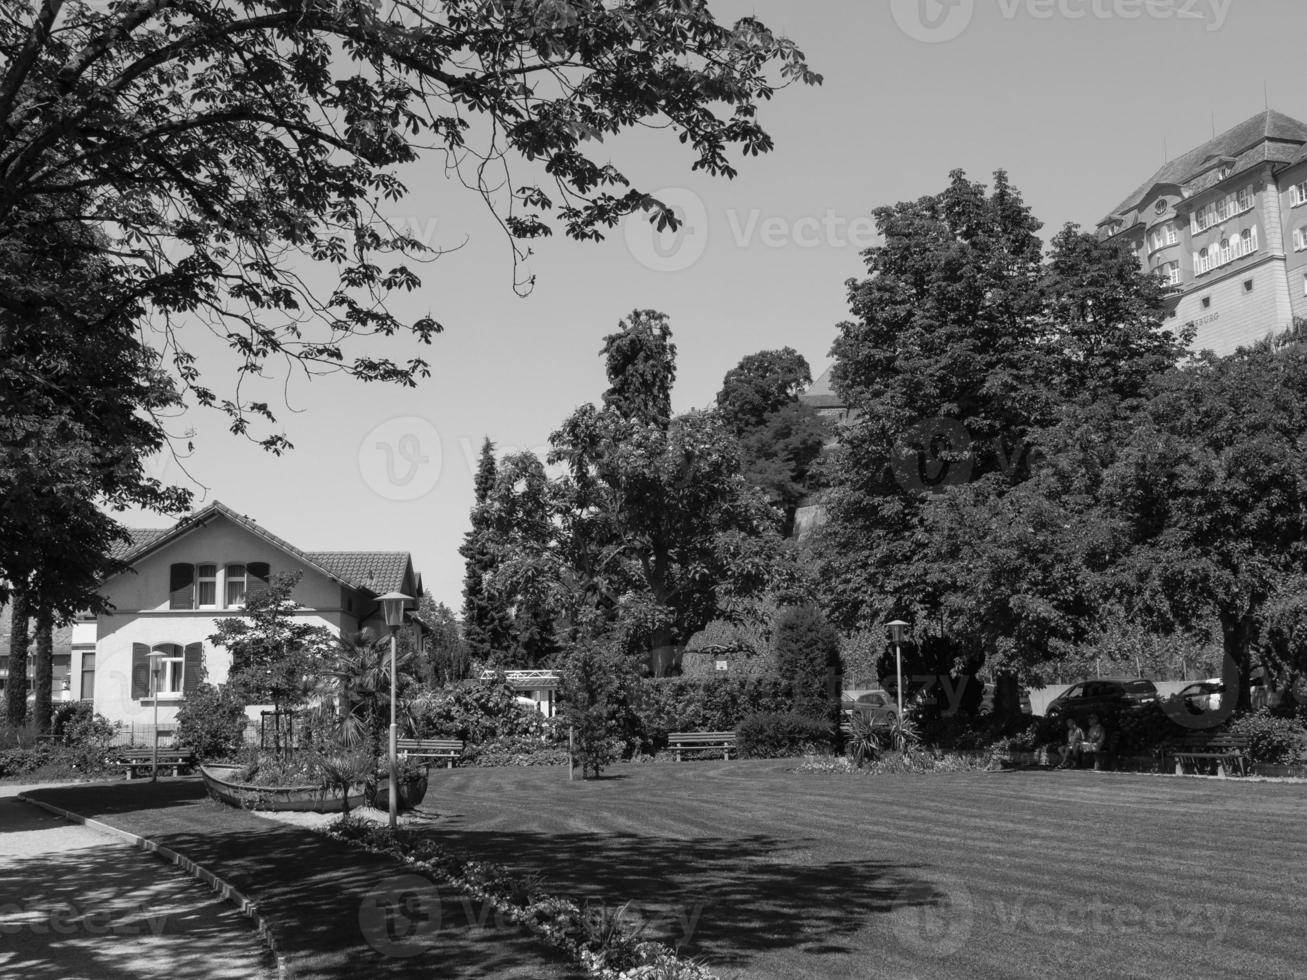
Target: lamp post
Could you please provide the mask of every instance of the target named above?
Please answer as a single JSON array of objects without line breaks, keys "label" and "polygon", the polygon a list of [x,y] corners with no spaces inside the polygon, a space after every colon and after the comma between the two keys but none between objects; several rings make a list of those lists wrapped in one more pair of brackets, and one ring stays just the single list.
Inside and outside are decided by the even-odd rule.
[{"label": "lamp post", "polygon": [[896,691],[898,707],[898,715],[901,724],[903,717],[902,675],[901,660],[901,644],[905,630],[909,624],[901,620],[895,620],[887,624],[895,647],[896,663]]},{"label": "lamp post", "polygon": [[158,767],[157,763],[158,751],[158,706],[159,678],[162,668],[162,663],[165,655],[158,651],[152,651],[148,656],[149,661],[152,687],[153,717],[153,738],[151,783],[157,783]]},{"label": "lamp post", "polygon": [[391,592],[379,597],[385,622],[390,632],[390,714],[389,737],[389,827],[394,832],[397,827],[398,780],[396,703],[397,697],[397,676],[396,665],[397,631],[403,620],[404,610],[411,597],[397,592]]}]

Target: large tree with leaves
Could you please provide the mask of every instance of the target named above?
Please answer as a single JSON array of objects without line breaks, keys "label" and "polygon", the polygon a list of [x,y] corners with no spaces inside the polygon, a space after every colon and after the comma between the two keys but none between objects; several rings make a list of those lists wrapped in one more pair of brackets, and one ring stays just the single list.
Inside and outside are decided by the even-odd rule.
[{"label": "large tree with leaves", "polygon": [[[1030,675],[1062,645],[1083,638],[1094,603],[1095,576],[1111,559],[1112,547],[1099,554],[1095,520],[1084,516],[1101,470],[1112,461],[1112,437],[1128,430],[1155,377],[1178,361],[1185,340],[1166,329],[1165,289],[1128,251],[1067,226],[1055,237],[1045,262],[1036,220],[1000,171],[990,192],[956,172],[944,193],[875,212],[885,243],[866,252],[869,278],[849,284],[854,319],[840,326],[833,383],[857,415],[843,435],[823,557],[833,610],[847,627],[900,616],[913,619],[927,635],[966,636],[982,650],[1012,696],[1017,675]],[[1049,467],[1049,458],[1067,453],[1076,465]]]},{"label": "large tree with leaves", "polygon": [[602,408],[590,404],[577,410],[551,438],[550,462],[565,465],[566,474],[557,485],[560,535],[557,560],[569,571],[558,579],[587,602],[581,613],[598,613],[601,622],[620,623],[632,649],[643,655],[656,675],[677,671],[688,639],[714,619],[730,615],[772,583],[784,565],[776,511],[741,476],[737,443],[714,412],[693,412],[670,416],[670,392],[675,373],[675,354],[666,317],[652,310],[634,311],[604,343],[610,383]]}]

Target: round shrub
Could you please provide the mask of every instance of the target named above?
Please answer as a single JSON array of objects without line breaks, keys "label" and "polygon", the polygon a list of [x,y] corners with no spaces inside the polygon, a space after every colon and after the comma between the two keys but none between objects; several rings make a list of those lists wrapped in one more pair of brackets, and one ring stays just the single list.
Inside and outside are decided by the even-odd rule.
[{"label": "round shrub", "polygon": [[1275,764],[1291,764],[1307,760],[1307,729],[1295,719],[1274,716],[1266,708],[1253,713],[1244,715],[1231,722],[1228,729],[1230,734],[1250,737],[1250,753],[1254,761]]},{"label": "round shrub", "polygon": [[776,673],[793,681],[795,710],[814,718],[828,718],[833,723],[838,722],[839,702],[842,685],[839,636],[816,607],[786,607],[777,617],[773,642]]},{"label": "round shrub", "polygon": [[244,734],[247,724],[244,702],[228,687],[216,687],[210,684],[202,684],[188,696],[177,712],[176,742],[190,748],[200,760],[232,756],[244,746]]},{"label": "round shrub", "polygon": [[745,718],[736,729],[737,749],[741,758],[772,758],[798,756],[814,746],[827,747],[831,744],[833,732],[829,724],[795,712],[760,712]]}]

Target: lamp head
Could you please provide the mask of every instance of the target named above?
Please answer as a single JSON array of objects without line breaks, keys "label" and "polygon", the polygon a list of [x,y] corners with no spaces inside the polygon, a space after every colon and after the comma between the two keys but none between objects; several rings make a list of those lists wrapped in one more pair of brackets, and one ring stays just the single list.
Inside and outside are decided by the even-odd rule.
[{"label": "lamp head", "polygon": [[377,601],[381,604],[385,623],[392,630],[396,629],[403,624],[404,611],[408,603],[412,601],[412,597],[396,592],[392,592],[379,596]]},{"label": "lamp head", "polygon": [[910,625],[902,620],[894,620],[887,624],[892,640],[897,644],[902,642],[906,630]]}]

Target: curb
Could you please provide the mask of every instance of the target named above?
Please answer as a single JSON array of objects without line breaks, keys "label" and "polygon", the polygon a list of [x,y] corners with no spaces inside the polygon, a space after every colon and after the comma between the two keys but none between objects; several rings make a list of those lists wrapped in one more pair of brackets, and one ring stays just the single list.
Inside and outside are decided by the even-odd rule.
[{"label": "curb", "polygon": [[20,792],[14,797],[29,805],[42,809],[66,820],[122,840],[140,850],[152,853],[160,859],[178,867],[219,894],[252,922],[257,932],[275,959],[278,977],[282,980],[292,980],[294,974],[280,949],[273,929],[260,913],[257,903],[223,878],[182,854],[155,841],[43,801],[33,799]]}]

